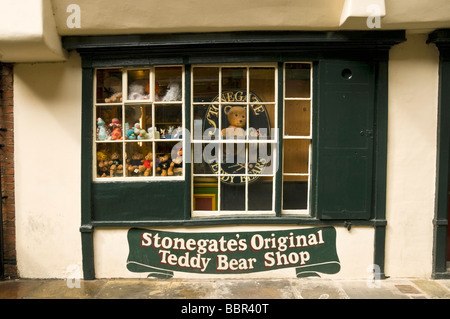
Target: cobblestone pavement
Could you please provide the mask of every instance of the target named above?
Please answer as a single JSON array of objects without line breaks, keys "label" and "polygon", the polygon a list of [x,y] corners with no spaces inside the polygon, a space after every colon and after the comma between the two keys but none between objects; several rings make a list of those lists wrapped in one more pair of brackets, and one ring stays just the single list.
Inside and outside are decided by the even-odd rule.
[{"label": "cobblestone pavement", "polygon": [[172,279],[168,280],[150,279],[143,279],[73,280],[37,280],[31,279],[9,280],[0,281],[0,299],[198,299],[237,299],[241,300],[260,299],[385,299],[450,299],[450,279],[435,280],[419,279],[388,279],[372,282],[364,280],[336,280],[303,278],[303,279],[268,279],[210,280]]}]

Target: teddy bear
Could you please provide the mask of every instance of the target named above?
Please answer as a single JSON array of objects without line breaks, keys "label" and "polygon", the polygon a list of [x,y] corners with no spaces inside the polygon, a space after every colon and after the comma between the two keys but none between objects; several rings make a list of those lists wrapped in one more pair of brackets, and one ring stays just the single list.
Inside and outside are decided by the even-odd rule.
[{"label": "teddy bear", "polygon": [[113,152],[115,153],[111,154],[111,158],[109,162],[110,168],[110,175],[111,177],[118,176],[122,176],[123,174],[123,165],[121,160],[120,159],[120,154],[117,152]]},{"label": "teddy bear", "polygon": [[105,98],[105,102],[108,103],[117,103],[122,102],[122,94],[120,91],[119,93],[115,93],[110,96],[109,98]]},{"label": "teddy bear", "polygon": [[229,105],[224,107],[224,112],[227,117],[229,125],[228,128],[222,129],[222,136],[228,136],[232,137],[239,136],[237,137],[245,136],[245,132],[244,127],[246,126],[246,122],[247,114],[246,107],[236,106],[231,106]]},{"label": "teddy bear", "polygon": [[130,175],[133,176],[139,175],[145,171],[144,163],[143,160],[143,156],[141,153],[137,152],[133,154],[131,160],[129,161],[128,170]]},{"label": "teddy bear", "polygon": [[111,139],[114,140],[121,140],[122,138],[122,133],[121,126],[120,122],[118,118],[113,118],[110,124],[108,125],[112,128]]},{"label": "teddy bear", "polygon": [[162,154],[158,156],[159,162],[157,169],[161,176],[173,175],[173,167],[171,167],[171,162],[172,162],[169,154]]},{"label": "teddy bear", "polygon": [[106,140],[108,140],[110,137],[111,132],[110,131],[106,125],[103,119],[99,117],[97,120],[97,130],[96,132],[97,136],[97,140],[101,141]]},{"label": "teddy bear", "polygon": [[97,176],[100,177],[109,177],[110,175],[109,163],[107,154],[103,152],[99,151],[97,153]]},{"label": "teddy bear", "polygon": [[143,166],[145,167],[144,176],[149,176],[152,174],[153,162],[153,153],[149,152],[144,158]]},{"label": "teddy bear", "polygon": [[181,170],[183,158],[183,156],[182,158],[183,152],[182,147],[177,153],[177,157],[173,159],[170,165],[170,169],[171,168],[168,172],[168,175],[172,176],[174,174],[174,170],[177,169],[179,171]]},{"label": "teddy bear", "polygon": [[162,101],[180,101],[181,99],[181,87],[179,83],[177,82],[170,82],[167,88],[167,92],[166,93],[162,99]]},{"label": "teddy bear", "polygon": [[147,92],[145,92],[145,90],[144,86],[139,83],[135,82],[133,82],[129,87],[129,91],[128,100],[141,100],[148,99],[149,97]]}]

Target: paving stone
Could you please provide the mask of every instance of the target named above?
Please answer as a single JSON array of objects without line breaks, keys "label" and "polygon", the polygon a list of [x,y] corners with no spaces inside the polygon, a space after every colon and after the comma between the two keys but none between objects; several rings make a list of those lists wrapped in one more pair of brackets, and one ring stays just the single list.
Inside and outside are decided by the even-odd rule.
[{"label": "paving stone", "polygon": [[98,299],[160,299],[168,297],[166,292],[171,282],[166,281],[142,279],[136,280],[119,279],[115,280],[109,280],[95,296]]},{"label": "paving stone", "polygon": [[181,281],[172,281],[167,289],[167,294],[168,298],[175,299],[192,299],[217,298],[216,293],[216,284],[212,281],[196,281],[185,280]]},{"label": "paving stone", "polygon": [[396,288],[401,292],[405,294],[422,294],[422,292],[421,292],[411,285],[395,285]]},{"label": "paving stone", "polygon": [[308,299],[346,299],[348,298],[345,292],[332,281],[319,279],[320,280],[302,279],[298,279],[291,282],[291,283],[296,292],[297,298]]},{"label": "paving stone", "polygon": [[77,299],[90,298],[98,293],[103,285],[105,285],[106,281],[99,280],[91,281],[87,281],[81,280],[78,282],[73,281],[68,283],[67,280],[46,280],[41,282],[39,286],[25,294],[23,298],[32,299]]},{"label": "paving stone", "polygon": [[403,294],[391,284],[381,281],[375,284],[369,284],[364,280],[359,281],[344,281],[340,282],[341,286],[350,299],[410,299],[409,296]]},{"label": "paving stone", "polygon": [[421,290],[431,298],[441,299],[449,299],[450,297],[450,291],[446,287],[442,285],[437,282],[429,280],[412,280],[413,283]]},{"label": "paving stone", "polygon": [[7,281],[0,281],[0,299],[21,299],[35,289],[41,285],[42,285],[42,281],[28,280],[9,280]]}]

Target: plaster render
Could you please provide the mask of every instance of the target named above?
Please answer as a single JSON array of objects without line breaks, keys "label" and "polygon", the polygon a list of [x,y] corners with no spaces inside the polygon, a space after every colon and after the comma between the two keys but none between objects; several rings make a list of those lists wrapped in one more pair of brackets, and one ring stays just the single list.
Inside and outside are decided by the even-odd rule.
[{"label": "plaster render", "polygon": [[79,230],[81,217],[81,188],[80,184],[81,152],[81,58],[73,52],[65,63],[17,64],[14,69],[14,96],[15,160],[16,235],[17,266],[20,276],[24,278],[64,278],[68,267],[72,265],[81,265],[81,243]]},{"label": "plaster render", "polygon": [[426,44],[427,36],[409,34],[408,41],[391,48],[389,66],[389,91],[387,183],[387,207],[386,274],[393,276],[431,276],[431,263],[433,238],[433,225],[435,193],[437,139],[438,80],[439,52],[435,46]]}]

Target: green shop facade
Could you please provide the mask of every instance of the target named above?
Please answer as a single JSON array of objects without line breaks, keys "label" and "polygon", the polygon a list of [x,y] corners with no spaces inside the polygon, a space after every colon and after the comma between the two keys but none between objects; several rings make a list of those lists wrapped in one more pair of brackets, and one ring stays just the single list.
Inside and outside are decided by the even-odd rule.
[{"label": "green shop facade", "polygon": [[[241,276],[286,273],[290,276],[336,276],[351,263],[358,263],[358,256],[348,257],[346,250],[363,251],[371,256],[364,260],[368,275],[385,279],[387,146],[388,136],[388,64],[390,48],[407,40],[403,31],[342,31],[338,32],[251,32],[69,37],[63,38],[64,48],[78,51],[82,62],[82,125],[81,228],[84,279],[96,279],[96,230],[120,229],[127,233],[121,237],[128,247],[127,271],[144,276],[166,278],[181,275],[222,275]],[[448,207],[448,186],[449,140],[445,89],[441,89],[440,109],[438,202],[434,227],[433,276],[446,279]],[[445,33],[436,33],[429,39],[438,45],[441,53],[441,88],[446,85],[448,52]]]}]

